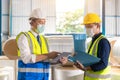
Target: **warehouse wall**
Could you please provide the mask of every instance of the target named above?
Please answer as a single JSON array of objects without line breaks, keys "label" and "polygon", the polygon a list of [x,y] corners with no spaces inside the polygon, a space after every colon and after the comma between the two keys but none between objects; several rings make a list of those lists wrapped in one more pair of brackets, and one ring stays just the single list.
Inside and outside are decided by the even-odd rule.
[{"label": "warehouse wall", "polygon": [[[41,8],[42,14],[43,17],[47,18],[47,20],[45,32],[54,32],[55,30],[55,24],[56,26],[55,19],[55,0],[49,0],[51,1],[47,0],[18,0],[20,1],[16,0],[12,0],[12,21],[11,19],[12,23],[12,27],[11,25],[12,31],[12,35],[16,35],[17,34],[21,31],[25,31],[29,30],[30,27],[28,19],[30,14],[33,9],[37,8]],[[50,29],[52,30],[49,30]]]},{"label": "warehouse wall", "polygon": [[120,27],[119,29],[120,22],[119,24],[120,20],[120,0],[107,0],[105,1],[105,5],[106,9],[105,7],[106,12],[105,10],[106,14],[106,18],[105,16],[106,20],[106,26],[105,24],[106,28],[106,35],[109,36],[120,36]]},{"label": "warehouse wall", "polygon": [[[55,5],[56,7],[55,0],[24,0],[2,0],[2,23],[3,21],[2,27],[2,31],[3,35],[2,40],[3,41],[7,39],[8,35],[11,36],[17,35],[18,33],[22,31],[26,31],[30,29],[30,27],[28,19],[30,14],[33,9],[37,8],[41,8],[43,13],[43,16],[45,16],[47,20],[45,32],[47,33],[51,33],[55,32],[56,20],[56,12]],[[106,16],[105,14],[105,25],[106,35],[109,36],[119,36],[120,34],[119,22],[120,14],[120,10],[119,6],[120,2],[119,0],[105,0],[105,12]],[[101,16],[102,14],[102,0],[86,0],[85,3],[85,13],[92,12],[96,13]],[[10,6],[10,1],[11,1],[11,5]]]},{"label": "warehouse wall", "polygon": [[105,10],[106,15],[105,20],[106,20],[105,24],[106,22],[105,26],[106,26],[105,30],[106,28],[106,35],[110,36],[117,35],[116,32],[117,32],[115,27],[117,27],[116,24],[117,26],[116,21],[116,16],[115,18],[116,12],[116,8],[115,10],[116,6],[116,0],[106,0],[105,3],[105,8],[106,12]]},{"label": "warehouse wall", "polygon": [[2,20],[3,18],[2,23],[2,28],[3,38],[2,36],[3,40],[2,41],[6,40],[8,37],[9,36],[14,36],[18,34],[18,33],[22,31],[26,31],[30,29],[29,20],[28,21],[31,11],[36,8],[41,8],[43,17],[45,17],[47,19],[45,31],[47,33],[51,33],[55,32],[56,21],[55,0],[2,0]]},{"label": "warehouse wall", "polygon": [[96,13],[99,15],[101,15],[101,4],[102,6],[101,1],[103,0],[86,0],[85,5],[85,13],[91,13],[89,12]]},{"label": "warehouse wall", "polygon": [[2,0],[2,41],[6,40],[7,39],[9,32],[8,34],[9,31],[9,27],[8,29],[9,25],[9,3],[8,5],[9,1],[10,0]]}]

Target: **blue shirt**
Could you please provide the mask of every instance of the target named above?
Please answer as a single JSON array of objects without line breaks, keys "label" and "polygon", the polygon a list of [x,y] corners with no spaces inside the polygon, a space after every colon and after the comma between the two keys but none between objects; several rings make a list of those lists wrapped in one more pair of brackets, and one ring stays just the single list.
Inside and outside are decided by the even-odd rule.
[{"label": "blue shirt", "polygon": [[[103,40],[102,38],[98,44],[98,48],[97,57],[101,59],[99,62],[94,64],[90,66],[93,71],[99,71],[106,68],[108,65],[109,58],[111,47],[109,41],[105,38],[103,38]],[[101,35],[103,34],[101,33],[98,34],[92,37],[92,43],[90,47],[91,47],[95,40]],[[88,52],[89,54],[89,49]]]}]

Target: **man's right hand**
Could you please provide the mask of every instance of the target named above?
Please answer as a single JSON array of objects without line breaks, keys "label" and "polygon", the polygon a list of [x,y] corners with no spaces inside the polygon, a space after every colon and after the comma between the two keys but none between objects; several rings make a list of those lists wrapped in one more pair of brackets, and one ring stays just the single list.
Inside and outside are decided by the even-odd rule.
[{"label": "man's right hand", "polygon": [[49,53],[48,56],[49,59],[52,59],[56,57],[61,53],[59,52],[53,51]]}]

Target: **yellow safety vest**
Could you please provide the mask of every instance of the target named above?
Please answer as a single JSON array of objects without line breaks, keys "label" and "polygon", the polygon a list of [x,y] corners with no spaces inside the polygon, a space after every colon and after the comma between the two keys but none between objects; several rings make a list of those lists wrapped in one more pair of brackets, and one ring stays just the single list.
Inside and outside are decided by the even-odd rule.
[{"label": "yellow safety vest", "polygon": [[[18,80],[44,80],[42,79],[47,80],[49,79],[49,70],[50,66],[49,62],[40,61],[35,63],[28,63],[26,64],[21,60],[19,58],[18,63]],[[17,42],[21,34],[23,34],[27,37],[29,45],[31,52],[31,54],[36,54],[34,55],[43,54],[48,54],[48,47],[47,42],[43,35],[40,35],[40,39],[41,45],[39,44],[35,36],[29,31],[30,32],[21,32],[16,38]],[[18,48],[18,56],[20,56],[20,51]]]},{"label": "yellow safety vest", "polygon": [[[48,46],[47,41],[43,35],[40,35],[41,45],[41,47],[37,40],[35,36],[29,31],[30,32],[21,32],[16,38],[16,40],[17,42],[21,34],[23,34],[27,37],[29,45],[31,52],[31,54],[37,54],[35,55],[40,54],[48,54]],[[20,56],[20,51],[18,48],[18,56]]]},{"label": "yellow safety vest", "polygon": [[[110,73],[111,67],[109,66],[108,65],[105,69],[98,71],[95,72],[91,70],[89,70],[85,72],[85,76],[84,79],[87,80],[111,80],[111,76]],[[93,44],[91,48],[89,54],[91,55],[95,55],[93,56],[97,57],[98,47],[99,41],[105,37],[102,35],[98,37]],[[88,50],[90,48],[90,44],[89,47]],[[92,42],[90,42],[91,45]]]}]

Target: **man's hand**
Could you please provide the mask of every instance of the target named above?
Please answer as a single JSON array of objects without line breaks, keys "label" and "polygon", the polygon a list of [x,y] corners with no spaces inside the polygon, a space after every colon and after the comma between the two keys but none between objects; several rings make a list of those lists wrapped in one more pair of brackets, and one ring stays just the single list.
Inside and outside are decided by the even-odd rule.
[{"label": "man's hand", "polygon": [[49,53],[48,56],[49,59],[52,59],[56,57],[61,53],[59,52],[53,51]]},{"label": "man's hand", "polygon": [[68,61],[67,57],[62,57],[60,60],[60,61],[62,64],[66,64]]},{"label": "man's hand", "polygon": [[76,67],[84,71],[86,71],[85,67],[78,61],[77,60],[74,64]]}]

